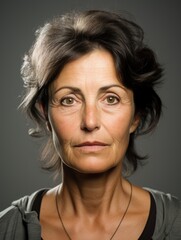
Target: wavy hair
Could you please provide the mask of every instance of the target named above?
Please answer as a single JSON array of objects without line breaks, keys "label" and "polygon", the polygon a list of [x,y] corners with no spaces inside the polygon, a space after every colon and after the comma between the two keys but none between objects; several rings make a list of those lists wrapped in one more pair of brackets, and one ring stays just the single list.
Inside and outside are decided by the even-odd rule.
[{"label": "wavy hair", "polygon": [[69,62],[78,58],[92,51],[97,48],[101,48],[110,52],[113,57],[118,75],[125,86],[133,91],[135,107],[135,114],[139,116],[140,122],[136,131],[130,135],[130,139],[124,162],[124,171],[130,174],[134,172],[137,168],[139,163],[146,158],[137,153],[135,146],[135,138],[139,135],[151,132],[156,126],[159,120],[162,109],[162,103],[154,87],[159,83],[162,76],[162,68],[158,62],[154,52],[150,49],[144,41],[144,33],[141,27],[134,22],[117,13],[95,10],[89,11],[68,13],[54,19],[43,26],[36,31],[36,41],[29,51],[25,56],[21,71],[22,76],[26,90],[21,106],[24,110],[35,123],[35,128],[29,130],[29,134],[36,137],[45,133],[48,137],[47,143],[44,147],[43,154],[44,163],[43,167],[48,170],[52,170],[59,174],[61,167],[61,160],[54,147],[51,134],[46,129],[47,116],[44,115],[39,107],[40,103],[46,111],[49,99],[48,90],[50,83],[55,80],[57,76],[65,65]]}]

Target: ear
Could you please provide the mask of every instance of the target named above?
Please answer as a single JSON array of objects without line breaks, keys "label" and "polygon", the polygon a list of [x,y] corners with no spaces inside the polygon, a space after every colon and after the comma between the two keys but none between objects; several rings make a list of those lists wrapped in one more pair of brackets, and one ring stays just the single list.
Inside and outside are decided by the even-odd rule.
[{"label": "ear", "polygon": [[46,127],[49,132],[53,131],[52,130],[51,125],[49,121],[46,121]]},{"label": "ear", "polygon": [[45,120],[45,121],[48,120],[48,114],[46,108],[45,110],[45,106],[43,106],[43,104],[39,102],[37,102],[36,105],[37,110],[39,111],[41,115]]},{"label": "ear", "polygon": [[134,116],[134,118],[132,124],[131,124],[129,133],[131,134],[132,133],[136,130],[140,122],[140,117],[138,115]]},{"label": "ear", "polygon": [[38,103],[38,109],[41,114],[44,118],[46,123],[45,122],[47,130],[51,132],[52,128],[51,129],[51,125],[49,121],[47,109],[40,103]]}]

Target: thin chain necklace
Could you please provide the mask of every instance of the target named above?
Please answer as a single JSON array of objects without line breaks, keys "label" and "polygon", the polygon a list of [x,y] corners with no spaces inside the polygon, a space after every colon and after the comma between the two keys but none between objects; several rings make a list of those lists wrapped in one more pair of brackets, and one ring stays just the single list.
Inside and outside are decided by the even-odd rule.
[{"label": "thin chain necklace", "polygon": [[[118,224],[113,234],[112,235],[109,240],[112,240],[115,235],[117,232],[127,213],[132,199],[132,185],[130,182],[130,188],[131,188],[129,200],[125,211]],[[58,187],[56,194],[56,207],[58,215],[60,221],[64,231],[69,240],[73,240],[72,239],[69,234],[68,231],[67,231],[62,219],[61,215],[59,211],[58,204],[58,195],[59,189]]]}]

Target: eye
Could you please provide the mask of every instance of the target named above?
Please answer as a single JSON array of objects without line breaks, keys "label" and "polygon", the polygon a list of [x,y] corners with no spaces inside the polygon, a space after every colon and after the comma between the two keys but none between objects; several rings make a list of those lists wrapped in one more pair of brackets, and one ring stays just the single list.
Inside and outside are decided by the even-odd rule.
[{"label": "eye", "polygon": [[112,105],[117,104],[119,102],[119,98],[113,95],[110,95],[106,97],[105,100],[107,104]]},{"label": "eye", "polygon": [[75,99],[72,97],[64,97],[64,98],[60,100],[61,105],[66,106],[71,106],[75,103]]}]

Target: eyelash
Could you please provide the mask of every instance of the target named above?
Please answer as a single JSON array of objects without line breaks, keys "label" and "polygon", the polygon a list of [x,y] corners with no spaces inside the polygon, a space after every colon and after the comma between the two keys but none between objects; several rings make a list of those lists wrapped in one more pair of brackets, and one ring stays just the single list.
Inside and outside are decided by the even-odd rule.
[{"label": "eyelash", "polygon": [[[112,94],[105,96],[103,100],[104,103],[105,101],[107,105],[115,105],[119,103],[120,102],[120,98],[119,97]],[[74,104],[76,101],[76,99],[75,98],[70,96],[65,96],[67,97],[64,97],[59,101],[62,106],[66,106],[68,107],[74,105]],[[70,102],[68,103],[67,104],[67,99]],[[114,100],[111,102],[109,102],[109,100]]]},{"label": "eyelash", "polygon": [[[115,105],[120,102],[120,98],[114,95],[107,95],[104,100],[105,102],[106,100],[108,105]],[[112,99],[113,100],[114,98],[114,101],[110,103],[109,101],[108,103],[108,100]],[[116,99],[116,103],[115,101]]]},{"label": "eyelash", "polygon": [[[63,106],[72,106],[74,104],[75,100],[73,97],[69,96],[68,96],[66,97],[65,97],[61,99],[60,100],[60,104]],[[73,103],[69,102],[71,103],[69,104],[64,101],[68,101],[66,100],[71,100],[72,102]]]}]

